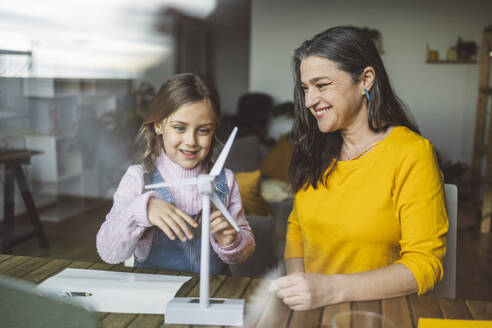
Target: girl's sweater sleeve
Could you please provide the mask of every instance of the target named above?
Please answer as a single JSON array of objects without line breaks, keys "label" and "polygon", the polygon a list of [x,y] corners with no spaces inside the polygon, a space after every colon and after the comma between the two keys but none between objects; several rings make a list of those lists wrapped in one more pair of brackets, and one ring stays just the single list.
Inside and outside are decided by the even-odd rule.
[{"label": "girl's sweater sleeve", "polygon": [[113,197],[113,205],[104,222],[98,231],[96,241],[98,254],[105,262],[113,264],[123,262],[134,254],[139,258],[145,259],[150,251],[151,241],[151,235],[144,236],[145,229],[152,226],[147,217],[147,204],[150,197],[158,197],[157,193],[153,191],[141,193],[143,186],[143,168],[139,165],[134,165],[129,167],[122,179]]},{"label": "girl's sweater sleeve", "polygon": [[228,264],[236,264],[245,261],[255,249],[255,240],[251,228],[246,220],[242,206],[241,197],[238,184],[232,171],[226,169],[226,180],[230,190],[227,208],[232,217],[236,219],[236,222],[239,228],[239,232],[236,239],[232,244],[225,246],[218,244],[213,235],[210,236],[210,240],[213,248],[221,260]]}]

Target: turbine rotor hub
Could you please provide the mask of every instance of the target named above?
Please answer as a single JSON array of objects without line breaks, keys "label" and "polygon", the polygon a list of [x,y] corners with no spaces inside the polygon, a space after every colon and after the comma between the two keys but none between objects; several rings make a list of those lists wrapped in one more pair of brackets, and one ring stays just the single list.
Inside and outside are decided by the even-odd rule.
[{"label": "turbine rotor hub", "polygon": [[214,183],[214,177],[206,174],[202,174],[198,176],[198,182],[197,184],[199,193],[202,195],[211,195],[214,191],[213,181]]}]

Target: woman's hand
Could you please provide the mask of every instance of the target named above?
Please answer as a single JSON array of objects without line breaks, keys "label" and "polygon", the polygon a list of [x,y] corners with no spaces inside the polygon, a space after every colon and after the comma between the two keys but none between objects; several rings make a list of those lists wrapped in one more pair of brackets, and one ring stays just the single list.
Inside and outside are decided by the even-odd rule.
[{"label": "woman's hand", "polygon": [[226,246],[232,244],[235,240],[237,236],[237,232],[230,224],[220,211],[213,211],[210,216],[210,231],[213,235],[217,242],[222,246]]},{"label": "woman's hand", "polygon": [[193,227],[197,227],[197,223],[186,213],[172,204],[156,198],[150,198],[148,204],[148,218],[149,222],[158,227],[172,240],[174,240],[176,234],[183,243],[187,239],[192,239],[193,235],[186,223],[188,223]]},{"label": "woman's hand", "polygon": [[291,309],[295,311],[303,311],[318,308],[330,304],[338,303],[342,301],[342,295],[338,292],[339,286],[336,275],[328,275],[309,273],[296,273],[284,276],[277,279],[272,282],[271,290],[276,290],[276,295]]},{"label": "woman's hand", "polygon": [[373,300],[389,298],[412,294],[418,292],[419,288],[416,278],[410,270],[404,264],[396,263],[385,267],[358,273],[329,275],[309,273],[293,273],[279,278],[271,283],[270,287],[270,291],[276,291],[276,295],[283,300],[286,305],[293,310],[307,310],[321,307],[326,305],[352,301],[358,301]]}]

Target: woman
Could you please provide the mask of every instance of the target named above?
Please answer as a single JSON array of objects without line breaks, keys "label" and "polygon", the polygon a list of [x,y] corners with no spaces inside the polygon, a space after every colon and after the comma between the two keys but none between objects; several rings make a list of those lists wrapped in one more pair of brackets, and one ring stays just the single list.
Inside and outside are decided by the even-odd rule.
[{"label": "woman", "polygon": [[427,293],[443,276],[442,260],[445,254],[448,222],[445,206],[442,174],[438,166],[432,145],[420,135],[416,126],[408,117],[402,105],[392,91],[387,74],[375,46],[365,34],[356,28],[342,26],[329,29],[304,42],[294,53],[295,80],[295,121],[293,129],[294,151],[289,173],[296,196],[294,206],[289,218],[285,255],[287,275],[276,280],[277,296],[293,310],[306,310],[339,302],[380,299],[415,293]]}]

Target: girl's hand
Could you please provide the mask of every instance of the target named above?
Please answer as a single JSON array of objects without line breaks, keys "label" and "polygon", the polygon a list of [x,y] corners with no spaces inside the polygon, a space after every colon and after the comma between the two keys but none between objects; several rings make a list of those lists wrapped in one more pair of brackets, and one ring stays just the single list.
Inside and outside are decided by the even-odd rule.
[{"label": "girl's hand", "polygon": [[303,311],[318,308],[330,304],[338,303],[342,301],[341,294],[337,291],[339,286],[336,275],[328,275],[309,273],[296,273],[284,276],[277,279],[272,282],[271,291],[276,291],[276,295],[291,309],[295,311]]},{"label": "girl's hand", "polygon": [[156,198],[150,198],[148,204],[148,218],[149,222],[158,227],[172,240],[174,240],[176,234],[183,243],[187,239],[192,239],[193,235],[186,223],[188,223],[193,227],[197,227],[197,223],[186,213],[172,204]]},{"label": "girl's hand", "polygon": [[232,244],[235,240],[237,236],[237,232],[230,224],[220,211],[213,211],[210,216],[210,231],[213,235],[217,242],[222,246],[226,246]]}]

